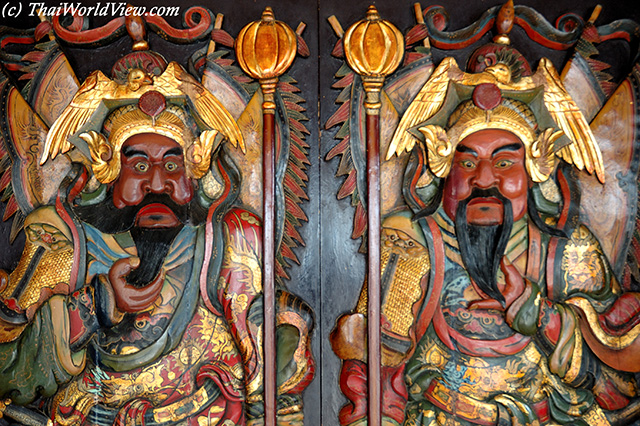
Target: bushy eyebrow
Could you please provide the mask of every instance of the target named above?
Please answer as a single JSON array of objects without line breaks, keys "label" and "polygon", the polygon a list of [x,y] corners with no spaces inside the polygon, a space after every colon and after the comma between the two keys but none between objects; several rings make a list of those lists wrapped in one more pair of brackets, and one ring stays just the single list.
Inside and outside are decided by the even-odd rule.
[{"label": "bushy eyebrow", "polygon": [[500,147],[493,151],[492,156],[494,156],[499,153],[505,151],[517,151],[523,147],[522,144],[518,143],[513,143]]},{"label": "bushy eyebrow", "polygon": [[148,158],[148,155],[143,151],[134,149],[128,146],[126,146],[122,148],[122,154],[126,157],[141,156],[147,158]]},{"label": "bushy eyebrow", "polygon": [[[141,156],[148,159],[148,155],[145,151],[137,150],[127,146],[122,148],[122,154],[126,157]],[[174,156],[180,156],[182,153],[182,149],[177,147],[170,149],[164,153],[163,158]]]},{"label": "bushy eyebrow", "polygon": [[473,149],[467,146],[462,145],[458,145],[455,150],[461,153],[470,153],[476,156],[478,155],[476,151]]},{"label": "bushy eyebrow", "polygon": [[163,155],[163,159],[164,158],[171,156],[181,156],[182,154],[182,149],[177,147],[175,148],[170,149]]}]

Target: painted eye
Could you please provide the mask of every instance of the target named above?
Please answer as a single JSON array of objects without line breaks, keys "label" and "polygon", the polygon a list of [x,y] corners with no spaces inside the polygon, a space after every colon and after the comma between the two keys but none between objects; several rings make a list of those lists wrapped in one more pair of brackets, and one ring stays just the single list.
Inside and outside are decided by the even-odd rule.
[{"label": "painted eye", "polygon": [[472,169],[476,167],[476,165],[473,161],[469,160],[464,160],[460,162],[460,164],[461,166],[466,169]]},{"label": "painted eye", "polygon": [[139,162],[134,165],[135,170],[141,173],[144,173],[148,171],[149,169],[149,165],[145,162]]},{"label": "painted eye", "polygon": [[170,172],[176,171],[178,169],[178,165],[174,162],[170,161],[166,163],[165,164],[165,169]]},{"label": "painted eye", "polygon": [[495,165],[496,168],[506,168],[512,165],[513,163],[512,161],[508,160],[499,160]]}]

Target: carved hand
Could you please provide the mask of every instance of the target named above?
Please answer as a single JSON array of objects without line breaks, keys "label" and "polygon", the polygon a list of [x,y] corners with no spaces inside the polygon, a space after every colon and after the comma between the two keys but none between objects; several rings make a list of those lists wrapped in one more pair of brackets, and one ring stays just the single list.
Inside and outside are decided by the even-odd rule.
[{"label": "carved hand", "polygon": [[146,286],[141,288],[137,288],[127,283],[126,278],[132,270],[139,266],[140,261],[138,257],[122,258],[115,262],[110,269],[108,275],[109,281],[114,291],[115,300],[117,308],[123,312],[132,313],[141,311],[151,306],[158,297],[163,286],[164,280],[164,274],[161,272],[151,283]]},{"label": "carved hand", "polygon": [[492,309],[502,311],[508,310],[515,300],[524,292],[526,285],[525,280],[514,266],[510,262],[504,255],[500,263],[500,267],[505,277],[506,285],[500,290],[505,299],[505,303],[504,307],[497,299],[485,299],[473,301],[469,305],[469,309]]},{"label": "carved hand", "polygon": [[469,309],[493,309],[505,312],[505,318],[510,327],[522,334],[531,336],[536,333],[540,311],[541,294],[539,286],[535,283],[523,278],[517,269],[503,256],[500,266],[505,276],[506,285],[500,290],[505,299],[505,306],[495,299],[486,299],[470,302]]}]

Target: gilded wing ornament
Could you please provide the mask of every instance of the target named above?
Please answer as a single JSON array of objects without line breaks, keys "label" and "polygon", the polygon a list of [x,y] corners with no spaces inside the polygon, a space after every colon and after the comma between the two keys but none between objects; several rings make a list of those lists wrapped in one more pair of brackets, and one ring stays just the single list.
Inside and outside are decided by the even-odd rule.
[{"label": "gilded wing ornament", "polygon": [[59,153],[63,154],[69,151],[72,147],[66,137],[77,132],[92,116],[104,100],[128,97],[133,97],[140,88],[151,83],[150,79],[140,76],[143,71],[138,69],[129,73],[129,80],[126,85],[121,85],[107,77],[99,70],[92,73],[84,82],[71,102],[52,125],[47,136],[44,149],[40,161],[41,166],[50,158],[54,159]]},{"label": "gilded wing ornament", "polygon": [[408,130],[433,116],[437,112],[445,98],[447,91],[448,84],[451,79],[450,74],[460,75],[462,73],[453,57],[448,57],[442,61],[440,65],[436,68],[430,78],[420,90],[402,117],[395,132],[386,155],[386,160],[389,160],[395,154],[399,155],[404,151],[410,152],[416,143],[416,139]]},{"label": "gilded wing ornament", "polygon": [[235,147],[240,147],[243,153],[246,151],[243,138],[236,122],[219,100],[215,97],[180,66],[176,63],[172,62],[167,67],[164,73],[154,79],[152,87],[167,96],[176,96],[175,88],[177,87],[193,101],[196,108],[201,115],[203,119],[211,128],[216,130],[225,135],[229,142]]},{"label": "gilded wing ornament", "polygon": [[207,125],[225,135],[234,147],[239,146],[244,152],[244,144],[242,136],[235,120],[220,102],[194,78],[187,73],[179,64],[172,61],[161,75],[154,77],[149,76],[145,71],[135,68],[129,71],[126,84],[119,84],[105,76],[101,71],[96,71],[89,76],[72,101],[52,126],[47,137],[44,151],[39,163],[44,164],[49,158],[53,159],[60,153],[67,153],[73,147],[66,137],[73,135],[84,126],[103,103],[110,100],[137,99],[149,91],[153,90],[157,91],[167,98],[174,97],[187,96],[193,103]]},{"label": "gilded wing ornament", "polygon": [[591,174],[595,173],[599,180],[604,183],[605,179],[602,155],[594,136],[583,114],[565,89],[555,68],[548,59],[542,57],[536,74],[531,78],[544,86],[544,102],[550,114],[559,127],[572,142],[558,151],[557,155],[569,163],[574,165],[581,170],[585,169]]}]

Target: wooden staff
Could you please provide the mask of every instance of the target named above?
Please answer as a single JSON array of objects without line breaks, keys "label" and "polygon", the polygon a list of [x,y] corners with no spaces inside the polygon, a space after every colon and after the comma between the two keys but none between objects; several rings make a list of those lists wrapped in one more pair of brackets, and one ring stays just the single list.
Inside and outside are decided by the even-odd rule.
[{"label": "wooden staff", "polygon": [[364,19],[348,28],[343,39],[345,57],[350,67],[361,76],[365,93],[367,169],[368,254],[368,282],[367,286],[368,314],[368,409],[368,426],[380,426],[381,420],[381,351],[380,343],[381,327],[380,244],[381,221],[380,214],[380,128],[379,117],[381,105],[380,96],[385,77],[393,72],[399,65],[404,53],[404,40],[400,31],[392,23],[381,19],[375,7],[370,6]]},{"label": "wooden staff", "polygon": [[264,413],[266,426],[276,426],[277,397],[276,367],[275,270],[275,158],[276,154],[275,143],[275,92],[278,79],[292,63],[297,50],[297,41],[295,33],[289,26],[275,19],[272,9],[268,6],[263,13],[260,21],[254,21],[243,28],[237,37],[235,45],[237,59],[244,72],[259,81],[263,97],[262,109],[263,113],[263,266],[264,336],[263,340],[264,378]]}]

